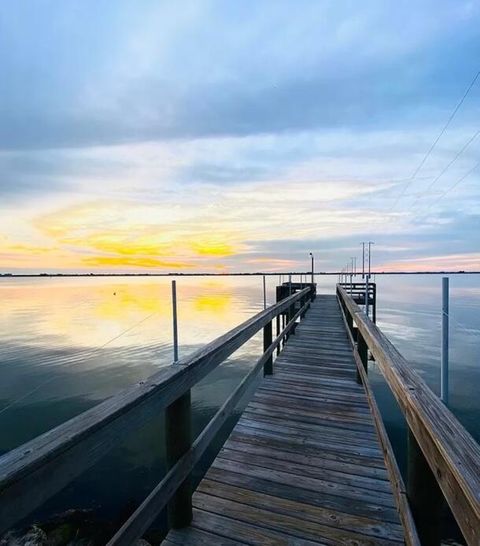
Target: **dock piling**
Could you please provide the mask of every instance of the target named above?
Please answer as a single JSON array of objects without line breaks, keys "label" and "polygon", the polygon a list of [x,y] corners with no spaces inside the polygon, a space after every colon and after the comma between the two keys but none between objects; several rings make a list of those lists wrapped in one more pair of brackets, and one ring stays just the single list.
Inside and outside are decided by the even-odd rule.
[{"label": "dock piling", "polygon": [[[192,444],[191,431],[191,390],[187,391],[166,408],[165,413],[166,458],[168,469],[172,468],[185,453],[190,450]],[[189,475],[180,486],[172,497],[168,505],[169,527],[177,529],[188,526],[192,520],[192,484],[191,475]]]}]

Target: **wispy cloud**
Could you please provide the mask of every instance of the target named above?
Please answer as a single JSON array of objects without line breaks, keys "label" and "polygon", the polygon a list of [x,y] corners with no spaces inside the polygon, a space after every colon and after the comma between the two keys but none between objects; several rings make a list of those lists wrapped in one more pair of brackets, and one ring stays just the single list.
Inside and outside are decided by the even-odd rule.
[{"label": "wispy cloud", "polygon": [[478,66],[480,7],[475,2],[457,1],[388,4],[370,0],[357,7],[348,2],[255,2],[229,3],[185,1],[181,5],[146,1],[97,3],[68,0],[53,8],[49,2],[1,4],[0,11],[0,141],[0,259],[3,268],[212,269],[292,268],[303,263],[305,252],[314,251],[324,269],[340,267],[364,239],[375,239],[378,263],[393,264],[428,256],[474,255],[478,246],[475,225],[480,217],[478,172],[442,199],[431,205],[477,161],[480,145],[476,140],[437,181],[436,177],[478,128],[480,86],[475,87],[448,131],[396,207],[392,206]]}]

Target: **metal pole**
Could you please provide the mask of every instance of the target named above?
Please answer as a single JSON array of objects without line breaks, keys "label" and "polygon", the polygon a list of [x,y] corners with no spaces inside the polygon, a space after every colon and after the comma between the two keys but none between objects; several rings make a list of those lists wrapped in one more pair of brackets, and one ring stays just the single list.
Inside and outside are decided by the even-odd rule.
[{"label": "metal pole", "polygon": [[293,294],[292,293],[292,277],[290,273],[289,276],[289,281],[288,279],[289,285],[289,295]]},{"label": "metal pole", "polygon": [[311,282],[313,285],[314,281],[314,257],[313,253],[310,253],[311,259]]},{"label": "metal pole", "polygon": [[362,279],[366,278],[365,277],[365,242],[362,242]]},{"label": "metal pole", "polygon": [[365,279],[365,313],[368,318],[369,312],[369,304],[368,300],[369,284],[369,276],[368,273]]},{"label": "metal pole", "polygon": [[266,279],[264,274],[263,277],[263,308],[266,309]]},{"label": "metal pole", "polygon": [[371,272],[371,245],[376,243],[369,241],[368,244],[368,276],[370,280]]},{"label": "metal pole", "polygon": [[441,359],[441,400],[448,406],[449,388],[449,277],[442,277],[442,336]]},{"label": "metal pole", "polygon": [[177,306],[176,285],[176,281],[172,279],[172,300],[173,322],[173,345],[174,359],[174,363],[178,361],[178,337],[177,314]]}]

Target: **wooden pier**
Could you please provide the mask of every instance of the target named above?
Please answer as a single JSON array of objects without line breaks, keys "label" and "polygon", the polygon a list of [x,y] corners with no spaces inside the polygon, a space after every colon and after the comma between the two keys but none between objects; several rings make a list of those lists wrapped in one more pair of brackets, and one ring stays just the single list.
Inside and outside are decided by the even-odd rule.
[{"label": "wooden pier", "polygon": [[[277,288],[278,302],[196,352],[69,421],[0,457],[0,533],[11,528],[97,461],[129,433],[164,411],[168,473],[108,542],[108,546],[131,545],[148,530],[163,509],[168,507],[170,531],[163,543],[207,545],[264,544],[326,545],[397,544],[439,546],[441,509],[446,501],[468,545],[480,545],[480,447],[357,304],[376,302],[376,289],[369,286],[367,296],[361,286],[337,285],[336,295],[317,296],[315,284],[289,284]],[[191,438],[190,389],[259,331],[263,331],[264,353],[196,439]],[[396,399],[408,426],[408,481],[404,484],[368,380],[368,366],[373,359]],[[245,410],[193,495],[191,477],[195,466],[244,397],[250,397]],[[260,375],[264,376],[253,394]]]},{"label": "wooden pier", "polygon": [[171,531],[164,544],[304,544],[403,544],[404,536],[372,416],[364,389],[356,380],[356,365],[336,296],[319,296],[276,361],[274,375],[267,376],[246,408],[228,440],[193,496],[193,519],[190,528]]}]

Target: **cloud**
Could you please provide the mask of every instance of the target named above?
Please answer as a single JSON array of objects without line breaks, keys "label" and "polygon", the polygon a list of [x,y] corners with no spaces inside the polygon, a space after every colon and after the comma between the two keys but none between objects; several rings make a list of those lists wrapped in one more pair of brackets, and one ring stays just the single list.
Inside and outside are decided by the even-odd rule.
[{"label": "cloud", "polygon": [[[153,140],[270,133],[350,126],[381,127],[404,122],[406,116],[415,125],[450,107],[460,92],[458,82],[466,82],[473,71],[478,50],[478,6],[469,2],[425,2],[421,4],[388,6],[378,0],[364,3],[359,11],[346,2],[265,2],[223,6],[216,2],[183,2],[182,11],[169,4],[135,3],[80,3],[67,1],[53,10],[50,4],[41,2],[28,13],[21,4],[4,3],[0,9],[0,68],[6,83],[0,92],[0,147],[5,149],[89,146]],[[446,54],[450,60],[450,71],[444,70]],[[472,50],[472,56],[465,57],[465,50]]]},{"label": "cloud", "polygon": [[[0,68],[4,85],[0,86],[0,228],[4,236],[0,251],[4,267],[169,268],[173,267],[234,269],[303,266],[306,252],[314,251],[322,268],[335,268],[357,253],[360,240],[375,239],[377,264],[425,256],[475,253],[480,191],[476,173],[433,206],[435,200],[468,170],[480,151],[480,141],[473,144],[439,180],[435,178],[476,130],[480,112],[480,86],[474,88],[413,184],[408,180],[478,67],[480,7],[476,3],[459,1],[386,4],[376,0],[365,1],[360,9],[348,2],[257,2],[227,3],[186,0],[180,9],[174,3],[64,1],[53,10],[51,2],[40,0],[35,6],[4,2],[0,7]],[[392,206],[407,183],[408,190],[396,206]]]}]

